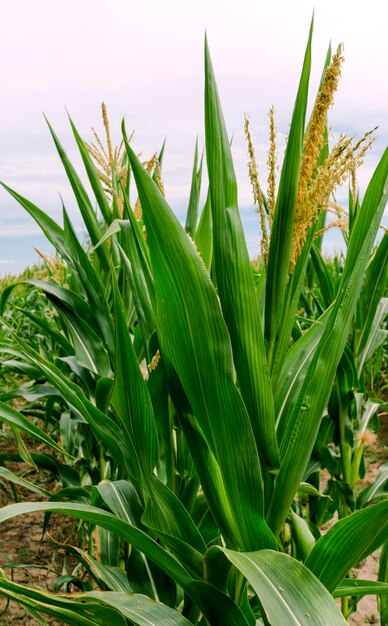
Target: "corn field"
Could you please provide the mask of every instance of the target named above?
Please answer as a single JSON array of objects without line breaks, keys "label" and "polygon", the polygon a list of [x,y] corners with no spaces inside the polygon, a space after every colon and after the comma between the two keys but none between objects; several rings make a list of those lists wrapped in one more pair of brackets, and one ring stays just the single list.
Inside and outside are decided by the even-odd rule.
[{"label": "corn field", "polygon": [[[279,177],[274,112],[271,108],[267,174],[258,171],[248,115],[245,120],[250,179],[261,236],[261,254],[251,263],[239,211],[236,175],[209,50],[205,41],[205,155],[196,145],[187,218],[183,227],[170,207],[163,183],[164,146],[147,162],[140,161],[123,121],[121,147],[112,146],[106,107],[102,110],[107,139],[87,143],[69,120],[92,193],[88,193],[49,123],[49,129],[85,225],[87,241],[78,237],[64,204],[62,226],[4,182],[3,186],[38,225],[55,250],[56,258],[43,257],[43,266],[20,277],[1,281],[0,406],[1,433],[16,440],[18,454],[0,454],[0,486],[12,496],[20,485],[40,498],[13,502],[0,509],[0,522],[41,511],[43,533],[58,513],[74,519],[77,544],[61,546],[75,560],[53,592],[15,582],[7,569],[0,570],[0,595],[23,606],[36,622],[91,626],[117,625],[332,626],[346,624],[362,596],[377,595],[381,624],[388,624],[388,465],[382,463],[374,483],[360,490],[365,471],[365,451],[374,442],[385,390],[388,234],[380,229],[388,192],[388,150],[383,154],[361,199],[355,175],[376,134],[370,131],[358,139],[342,135],[331,147],[327,120],[341,73],[342,47],[327,55],[311,115],[307,118],[313,25],[311,26]],[[334,226],[342,229],[347,253],[331,261],[322,254],[323,232]],[[378,582],[351,577],[352,568],[381,547]],[[55,477],[55,486],[48,491],[19,473],[14,465],[25,464]],[[349,185],[348,206],[338,205],[334,192],[345,183]],[[207,169],[206,203],[200,207],[202,172]]]}]

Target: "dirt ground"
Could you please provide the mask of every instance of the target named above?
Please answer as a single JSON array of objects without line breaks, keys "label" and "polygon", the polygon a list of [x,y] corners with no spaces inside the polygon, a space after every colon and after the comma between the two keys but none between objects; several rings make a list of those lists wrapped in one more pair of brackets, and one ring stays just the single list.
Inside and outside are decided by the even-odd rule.
[{"label": "dirt ground", "polygon": [[[27,585],[33,588],[51,591],[56,580],[62,572],[63,562],[63,555],[54,553],[54,544],[50,540],[51,535],[56,541],[65,543],[69,541],[74,531],[74,520],[59,516],[52,516],[46,538],[42,539],[42,529],[43,513],[34,513],[23,516],[17,517],[0,525],[0,566],[5,572],[7,577],[19,584]],[[15,602],[7,603],[6,599],[0,596],[0,626],[36,626],[39,622],[28,614],[25,609]],[[44,472],[33,472],[26,477],[48,491],[56,489],[54,481],[48,483],[48,474]],[[17,487],[18,500],[40,501],[41,497],[22,487]],[[0,507],[14,502],[12,491],[0,489]],[[0,451],[13,453],[18,451],[9,442],[8,438],[2,438],[0,430]],[[23,473],[32,469],[24,463],[10,463],[6,466],[16,473]],[[50,617],[44,617],[51,626],[60,626],[60,622]],[[36,449],[37,452],[44,452],[44,449]]]},{"label": "dirt ground", "polygon": [[[365,454],[365,458],[367,470],[365,479],[362,483],[363,488],[374,481],[379,467],[384,463],[388,462],[388,414],[386,413],[380,417],[380,432],[376,444],[367,449]],[[380,622],[376,596],[366,596],[359,601],[357,612],[349,618],[349,623],[353,626],[362,626],[366,624],[380,624]],[[366,580],[377,580],[379,564],[379,556],[380,550],[370,556],[354,570],[355,577]]]},{"label": "dirt ground", "polygon": [[[11,575],[15,582],[33,587],[52,591],[55,581],[62,571],[63,558],[60,554],[53,558],[53,545],[48,539],[42,541],[42,514],[28,514],[11,520],[0,525],[0,567],[6,569],[7,576]],[[386,414],[381,421],[380,433],[377,442],[366,453],[367,475],[361,486],[365,486],[373,481],[379,466],[388,460],[388,415]],[[38,622],[16,603],[8,604],[0,595],[0,626],[37,626]],[[375,596],[368,596],[359,601],[357,613],[348,618],[351,626],[362,626],[366,624],[380,624],[379,615]],[[74,531],[74,520],[54,515],[48,533],[60,542],[67,542]],[[372,555],[353,572],[354,576],[363,579],[376,580],[378,569],[378,552]],[[39,501],[41,497],[21,488],[17,488],[19,498]],[[11,490],[7,493],[0,489],[0,507],[13,502]],[[6,438],[2,440],[0,431],[0,451],[14,452]],[[37,482],[47,480],[47,473],[30,474],[29,479]],[[13,467],[9,463],[9,468],[19,471],[29,469],[26,465],[18,464]],[[51,626],[60,626],[60,622],[46,616],[47,623]],[[26,564],[25,567],[10,567],[14,564]],[[50,486],[45,482],[44,487],[50,491]]]}]

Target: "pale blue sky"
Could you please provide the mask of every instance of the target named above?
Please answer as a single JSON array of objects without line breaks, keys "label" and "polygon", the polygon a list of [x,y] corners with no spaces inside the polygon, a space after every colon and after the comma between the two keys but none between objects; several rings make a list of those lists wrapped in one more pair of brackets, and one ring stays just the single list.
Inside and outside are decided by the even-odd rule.
[{"label": "pale blue sky", "polygon": [[[63,195],[76,226],[80,227],[81,221],[42,116],[42,110],[46,113],[76,165],[79,161],[69,129],[65,111],[67,106],[84,138],[90,139],[90,126],[100,127],[100,104],[103,99],[107,103],[115,136],[118,141],[121,118],[125,115],[128,128],[135,128],[134,147],[149,156],[167,139],[164,173],[168,199],[179,216],[183,217],[188,198],[195,136],[203,147],[203,35],[207,32],[228,129],[234,137],[233,149],[240,192],[240,204],[247,231],[249,248],[252,255],[259,249],[257,220],[252,208],[246,173],[246,148],[243,136],[243,112],[250,112],[253,135],[263,179],[267,136],[267,110],[272,103],[276,108],[280,147],[286,134],[298,80],[312,11],[315,5],[315,23],[311,101],[315,92],[329,41],[335,46],[344,41],[346,63],[330,121],[333,133],[360,134],[379,124],[378,139],[361,172],[359,185],[364,188],[385,146],[388,133],[388,84],[386,78],[386,30],[388,6],[385,0],[358,1],[342,0],[275,0],[271,3],[257,0],[180,2],[176,0],[142,3],[119,0],[104,1],[98,0],[16,0],[0,3],[2,71],[0,109],[0,179],[30,199],[56,219],[60,219],[59,192]],[[46,249],[37,227],[5,192],[0,191],[0,273],[18,271],[34,258],[33,245]]]}]

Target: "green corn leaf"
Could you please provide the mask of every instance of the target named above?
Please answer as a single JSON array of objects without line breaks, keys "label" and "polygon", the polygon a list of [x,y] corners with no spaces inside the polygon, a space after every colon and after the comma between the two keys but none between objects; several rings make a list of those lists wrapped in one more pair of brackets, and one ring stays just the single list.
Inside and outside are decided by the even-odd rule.
[{"label": "green corn leaf", "polygon": [[326,308],[328,308],[335,299],[335,288],[333,279],[318,247],[314,242],[311,248],[311,256],[319,285]]},{"label": "green corn leaf", "polygon": [[[212,511],[227,541],[234,546],[254,545],[259,546],[274,544],[263,518],[263,490],[258,456],[247,412],[233,380],[233,363],[229,337],[219,306],[216,293],[201,259],[162,195],[127,144],[127,152],[135,178],[146,224],[155,284],[157,308],[157,327],[162,356],[166,354],[180,380],[215,460],[209,471],[217,471],[220,489],[212,496],[218,500],[218,509]],[[200,478],[203,488],[207,481]]]},{"label": "green corn leaf", "polygon": [[21,433],[16,427],[11,427],[16,440],[17,448],[18,448],[18,452],[25,463],[31,467],[35,470],[37,469],[30,454],[24,441],[23,440]]},{"label": "green corn leaf", "polygon": [[114,220],[103,236],[98,245],[114,235],[122,231],[127,235],[125,251],[119,243],[117,245],[122,262],[124,272],[130,285],[138,318],[138,322],[142,333],[146,356],[150,356],[148,350],[150,339],[155,329],[154,314],[155,301],[153,277],[150,269],[148,251],[137,221],[132,212],[126,192],[122,189],[124,200],[124,207],[129,217],[129,220]]},{"label": "green corn leaf", "polygon": [[106,289],[99,275],[93,266],[90,258],[79,242],[69,217],[65,208],[63,206],[63,216],[65,239],[71,259],[67,261],[77,275],[81,283],[90,306],[93,312],[93,328],[96,323],[109,355],[113,358],[114,350],[113,327],[107,302],[108,297],[105,293]]},{"label": "green corn leaf", "polygon": [[84,142],[78,132],[72,120],[69,115],[69,119],[73,133],[79,149],[87,174],[90,183],[102,215],[108,227],[112,220],[112,213],[104,191],[98,174]]},{"label": "green corn leaf", "polygon": [[209,273],[211,268],[212,261],[213,247],[212,219],[210,193],[208,190],[206,201],[202,211],[198,227],[195,234],[195,242],[200,255]]},{"label": "green corn leaf", "polygon": [[[182,408],[179,398],[173,392],[172,394],[174,405],[178,412],[178,421],[182,428],[186,442],[189,442],[189,449],[203,490],[206,495],[206,501],[211,511],[215,511],[219,509],[220,505],[219,500],[219,494],[223,492],[224,488],[217,462],[213,454],[207,441],[198,425],[197,421],[188,409]],[[214,520],[214,516],[209,512],[210,518],[209,523],[212,534],[207,543],[219,535],[219,528]],[[176,384],[176,376],[172,378],[170,373],[167,373],[167,380],[170,392],[173,389],[172,384]],[[164,370],[167,366],[164,362]],[[186,396],[185,400],[187,404]],[[215,532],[213,532],[215,526]]]},{"label": "green corn leaf", "polygon": [[76,595],[77,599],[92,599],[97,600],[115,609],[132,622],[139,626],[189,626],[193,623],[190,622],[176,610],[171,608],[144,595],[138,594],[131,595],[122,593],[94,591]]},{"label": "green corn leaf", "polygon": [[83,565],[88,572],[96,581],[100,588],[104,588],[105,585],[109,590],[119,592],[130,593],[133,591],[130,586],[126,572],[124,570],[117,567],[105,565],[99,562],[89,554],[80,548],[66,544],[57,543],[63,550],[72,555]]},{"label": "green corn leaf", "polygon": [[313,25],[312,21],[297,95],[294,108],[280,180],[271,234],[268,262],[266,289],[265,334],[270,365],[272,364],[276,337],[281,320],[280,318],[284,299],[294,227],[295,212],[299,179],[300,162],[302,155],[310,71],[311,65],[311,46]]},{"label": "green corn leaf", "polygon": [[46,236],[49,242],[53,245],[60,255],[67,259],[68,253],[64,240],[64,232],[48,215],[31,202],[3,183],[0,183],[6,191],[8,191],[33,218]]},{"label": "green corn leaf", "polygon": [[[61,332],[45,319],[29,310],[16,305],[11,302],[12,305],[16,310],[21,312],[43,330],[47,335],[52,337],[67,353],[71,353],[75,351],[72,346],[68,341],[62,332]],[[4,315],[4,310],[13,290],[20,285],[32,284],[24,280],[22,281],[18,281],[8,286],[2,291],[0,301],[0,315]]]},{"label": "green corn leaf", "polygon": [[78,311],[80,316],[92,327],[95,322],[93,312],[89,304],[78,293],[51,282],[35,279],[27,279],[26,283],[43,290],[46,295],[49,296],[58,301],[62,301],[66,307],[74,311]]},{"label": "green corn leaf", "polygon": [[2,290],[0,294],[0,317],[4,316],[4,314],[5,308],[13,290],[15,288],[15,284],[13,283],[2,289]]},{"label": "green corn leaf", "polygon": [[33,609],[30,607],[27,608],[25,605],[23,607],[27,614],[32,616],[37,622],[43,626],[50,626],[50,624],[40,615]]},{"label": "green corn leaf", "polygon": [[[380,559],[379,569],[378,574],[378,581],[380,581],[386,585],[388,584],[388,542],[386,542],[383,547],[381,552]],[[388,620],[388,600],[387,596],[382,596],[379,600],[379,608],[381,620],[381,626],[387,626]]]},{"label": "green corn leaf", "polygon": [[111,376],[110,361],[107,352],[100,338],[94,330],[96,323],[94,313],[92,309],[88,303],[76,293],[55,284],[39,280],[29,280],[28,283],[41,289],[66,321],[72,333],[74,341],[77,358],[80,364],[94,372],[102,376]]},{"label": "green corn leaf", "polygon": [[[66,364],[68,368],[69,373],[68,378],[70,379],[73,377],[69,374],[74,373],[78,377],[83,384],[85,389],[86,393],[94,391],[96,391],[96,386],[95,381],[90,371],[79,364],[77,360],[74,356],[70,355],[71,356],[61,357],[60,361]],[[60,367],[60,368],[63,373],[64,368]],[[66,373],[67,373],[67,369],[65,368]]]},{"label": "green corn leaf", "polygon": [[333,597],[340,598],[350,596],[355,596],[360,597],[368,595],[382,595],[386,596],[388,593],[388,583],[356,579],[344,579],[333,592]]},{"label": "green corn leaf", "polygon": [[290,509],[290,517],[292,533],[292,536],[298,551],[298,555],[302,561],[305,561],[315,544],[315,539],[305,520]]},{"label": "green corn leaf", "polygon": [[55,595],[50,593],[33,590],[25,586],[19,585],[0,576],[0,594],[11,600],[18,602],[34,613],[35,611],[44,613],[58,619],[63,623],[73,626],[105,626],[108,624],[114,624],[118,626],[126,626],[126,621],[122,615],[114,609],[92,601],[88,603],[76,602]]},{"label": "green corn leaf", "polygon": [[141,521],[141,517],[144,511],[144,508],[141,503],[137,492],[133,485],[128,481],[123,480],[111,481],[106,480],[99,483],[96,488],[105,503],[114,514],[121,519],[144,530],[145,528]]},{"label": "green corn leaf", "polygon": [[[90,500],[90,489],[78,486],[72,486],[61,489],[50,496],[49,501],[52,502],[59,502],[66,501],[79,502],[85,504],[89,504]],[[46,520],[50,516],[46,516],[43,526],[43,534],[47,528]]]},{"label": "green corn leaf", "polygon": [[66,338],[64,334],[61,332],[52,324],[46,319],[41,316],[21,307],[15,306],[15,310],[19,311],[33,322],[36,326],[42,330],[45,335],[50,337],[57,343],[62,347],[66,354],[74,354],[74,348]]},{"label": "green corn leaf", "polygon": [[55,512],[85,520],[102,527],[113,532],[143,552],[164,571],[183,586],[191,580],[190,576],[178,561],[144,532],[127,522],[110,513],[96,507],[79,503],[63,502],[53,502],[35,503],[25,502],[3,507],[0,511],[0,523],[21,514],[37,511],[55,513]]},{"label": "green corn leaf", "polygon": [[133,301],[137,316],[137,322],[140,328],[144,347],[144,352],[148,364],[151,360],[153,355],[150,354],[150,344],[151,338],[155,330],[154,314],[152,308],[150,294],[143,271],[136,258],[132,264],[120,244],[117,244],[121,259],[123,269],[132,293]]},{"label": "green corn leaf", "polygon": [[[326,211],[322,210],[315,224],[310,227],[302,250],[295,267],[288,281],[286,281],[284,302],[280,317],[281,321],[277,332],[276,347],[272,360],[271,377],[275,391],[281,384],[279,376],[279,370],[282,366],[289,347],[291,334],[300,300],[300,296],[305,282],[306,273],[311,250],[314,242],[314,237],[315,231],[324,227],[326,216]],[[324,143],[318,161],[318,165],[321,165],[327,157],[329,152],[328,143],[328,133],[326,127],[325,132]],[[331,46],[329,45],[321,78],[319,90],[321,90],[326,69],[330,62],[331,58]],[[321,237],[317,242],[318,249],[322,239]],[[327,306],[331,305],[331,299]],[[309,124],[311,124],[311,118]]]},{"label": "green corn leaf", "polygon": [[325,586],[332,593],[352,567],[388,540],[388,502],[385,501],[353,514],[337,522],[316,544],[310,553],[305,564]]},{"label": "green corn leaf", "polygon": [[121,228],[126,226],[128,224],[128,220],[115,219],[109,226],[104,233],[98,243],[94,246],[94,250],[101,246],[105,242],[109,239],[114,235],[120,232]]},{"label": "green corn leaf", "polygon": [[[139,497],[133,485],[127,481],[122,480],[118,481],[103,481],[96,488],[104,501],[115,515],[121,519],[138,528],[145,531],[146,529],[141,520],[144,509],[140,502]],[[155,582],[146,556],[142,554],[146,576],[148,577],[154,598],[157,599],[158,595]]]},{"label": "green corn leaf", "polygon": [[31,364],[18,361],[18,360],[9,359],[2,361],[2,368],[6,371],[8,370],[13,372],[22,376],[26,376],[33,380],[39,378],[41,374],[40,370]]},{"label": "green corn leaf", "polygon": [[245,616],[242,611],[234,602],[230,597],[212,585],[195,580],[190,585],[188,593],[196,602],[200,606],[204,606],[206,610],[203,610],[209,624],[221,624],[227,626],[250,626]]},{"label": "green corn leaf", "polygon": [[213,222],[213,250],[217,284],[223,312],[232,343],[234,363],[236,368],[241,393],[249,414],[261,462],[265,472],[275,469],[279,466],[279,460],[275,429],[275,423],[272,390],[267,363],[264,339],[253,277],[243,229],[237,203],[237,187],[230,147],[209,52],[206,41],[205,46],[205,108],[206,150]]},{"label": "green corn leaf", "polygon": [[110,405],[111,398],[113,390],[114,382],[111,377],[98,377],[95,388],[95,402],[97,407],[104,413],[108,413]]},{"label": "green corn leaf", "polygon": [[129,198],[123,189],[124,205],[129,216],[130,227],[128,231],[127,244],[125,252],[119,244],[120,254],[124,264],[124,267],[128,269],[128,260],[133,274],[133,291],[135,306],[137,311],[139,324],[141,327],[146,354],[150,359],[154,355],[149,355],[149,343],[152,335],[155,330],[154,309],[155,311],[155,300],[154,281],[150,267],[149,256],[149,252],[144,240],[142,232],[129,204]]},{"label": "green corn leaf", "polygon": [[357,358],[357,371],[359,376],[361,375],[364,364],[368,362],[374,352],[385,340],[387,335],[387,331],[381,328],[385,318],[388,313],[388,298],[385,297],[380,300],[368,334],[365,339],[365,343],[363,349]]},{"label": "green corn leaf", "polygon": [[356,337],[356,354],[360,354],[366,347],[376,314],[379,303],[384,295],[387,282],[388,272],[388,234],[385,234],[382,239],[367,269],[358,307],[359,311],[357,322]]},{"label": "green corn leaf", "polygon": [[299,487],[297,493],[298,496],[304,498],[302,497],[309,496],[314,496],[322,498],[330,498],[330,496],[322,493],[315,487],[309,483],[305,482],[302,482]]},{"label": "green corn leaf", "polygon": [[276,390],[281,381],[279,377],[279,371],[283,364],[289,348],[292,331],[294,326],[302,290],[305,282],[306,272],[308,265],[310,247],[313,240],[314,230],[312,226],[308,234],[306,242],[298,259],[294,270],[285,290],[285,296],[281,318],[282,322],[279,327],[276,343],[276,348],[273,358],[271,374],[272,386]]},{"label": "green corn leaf", "polygon": [[37,486],[33,483],[22,478],[18,476],[6,468],[0,466],[0,478],[5,479],[8,481],[23,487],[27,489],[44,497],[48,497],[52,494]]},{"label": "green corn leaf", "polygon": [[[59,462],[51,456],[44,454],[32,453],[31,457],[35,465],[44,470],[48,471],[57,476],[63,486],[79,486],[79,476],[75,469]],[[0,456],[0,464],[2,465],[6,462],[18,463],[23,461],[19,454],[7,453],[2,453]]]},{"label": "green corn leaf", "polygon": [[[176,468],[175,444],[173,424],[173,416],[170,407],[171,400],[169,395],[165,368],[158,367],[150,372],[147,383],[147,387],[153,404],[154,416],[158,434],[159,452],[159,456],[156,471],[156,475],[175,493],[177,481]],[[160,349],[156,333],[151,337],[150,350],[151,354],[156,354],[158,349]],[[184,505],[191,511],[184,498],[181,498]]]},{"label": "green corn leaf", "polygon": [[186,232],[193,238],[197,225],[198,208],[200,195],[202,172],[202,157],[201,159],[199,169],[198,168],[198,140],[197,138],[195,149],[194,161],[192,173],[192,178],[189,203],[187,212],[185,228]]},{"label": "green corn leaf", "polygon": [[139,367],[134,349],[124,317],[121,298],[113,275],[114,301],[116,336],[115,380],[113,393],[111,402],[121,420],[131,442],[132,452],[132,457],[131,461],[136,469],[136,476],[142,494],[151,480],[151,475],[157,461],[158,455],[157,433],[154,419],[152,403],[144,380]]},{"label": "green corn leaf", "polygon": [[290,415],[300,393],[306,373],[314,355],[315,351],[324,331],[325,325],[329,312],[328,310],[324,315],[320,317],[314,325],[309,328],[291,348],[288,352],[279,375],[279,380],[281,383],[276,386],[274,393],[277,433],[279,441],[281,441]]},{"label": "green corn leaf", "polygon": [[47,397],[53,396],[60,397],[60,394],[51,385],[39,384],[33,385],[29,384],[24,386],[22,384],[18,389],[14,389],[0,395],[0,400],[4,401],[16,398],[23,398],[29,402],[33,402],[42,398]]},{"label": "green corn leaf", "polygon": [[179,559],[189,571],[193,570],[198,575],[202,575],[203,556],[206,550],[206,545],[188,512],[173,492],[158,479],[154,478],[146,506],[145,512],[142,517],[142,522],[152,530],[170,549]]},{"label": "green corn leaf", "polygon": [[65,450],[70,453],[76,455],[78,451],[80,442],[80,435],[82,431],[81,425],[87,424],[87,421],[77,412],[73,410],[71,411],[64,411],[61,415],[59,421],[59,426],[61,442]]},{"label": "green corn leaf", "polygon": [[[102,233],[97,217],[89,198],[74,168],[70,162],[57,136],[46,118],[46,120],[50,131],[59,155],[64,167],[75,196],[86,227],[93,245],[95,245],[101,239]],[[100,261],[101,265],[105,272],[109,272],[109,256],[106,248],[103,246],[98,250],[97,255]]]},{"label": "green corn leaf", "polygon": [[0,401],[0,420],[23,432],[35,439],[45,444],[60,454],[66,454],[64,450],[58,446],[56,442],[40,428],[18,411],[12,408],[3,402]]},{"label": "green corn leaf", "polygon": [[388,463],[383,463],[380,467],[376,475],[374,482],[369,486],[364,489],[359,495],[357,501],[357,507],[361,508],[368,504],[374,500],[380,498],[388,498]]},{"label": "green corn leaf", "polygon": [[347,624],[331,596],[319,581],[305,566],[288,555],[270,550],[262,550],[257,552],[243,553],[217,547],[212,549],[222,550],[227,558],[247,579],[257,594],[262,610],[262,618],[266,626],[306,626],[310,625],[320,626],[327,624],[334,626]]},{"label": "green corn leaf", "polygon": [[[119,537],[110,531],[103,528],[98,527],[100,550],[99,556],[101,563],[105,566],[112,566],[112,569],[115,569],[117,574],[123,574],[122,578],[128,582],[127,574],[117,567],[120,563],[121,551],[121,542]],[[112,590],[123,590],[121,589],[117,589],[113,587]]]}]

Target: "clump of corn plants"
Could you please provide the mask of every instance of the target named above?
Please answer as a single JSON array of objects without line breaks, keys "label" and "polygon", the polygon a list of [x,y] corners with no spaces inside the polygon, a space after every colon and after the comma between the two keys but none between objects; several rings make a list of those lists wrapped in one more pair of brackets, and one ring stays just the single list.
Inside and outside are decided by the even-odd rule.
[{"label": "clump of corn plants", "polygon": [[[18,333],[12,335],[20,358],[29,361],[67,410],[69,432],[76,433],[80,425],[90,438],[98,472],[90,471],[88,481],[75,480],[41,502],[11,504],[0,511],[0,522],[30,511],[67,514],[88,523],[91,536],[98,536],[99,553],[75,546],[67,548],[88,572],[90,585],[81,592],[61,595],[24,588],[1,575],[0,593],[25,605],[35,615],[48,614],[70,624],[224,624],[229,625],[346,624],[348,604],[340,611],[334,599],[388,592],[388,583],[349,579],[349,569],[388,540],[388,501],[381,500],[339,520],[325,536],[309,518],[305,497],[322,497],[310,478],[319,468],[314,455],[324,417],[362,293],[362,277],[366,273],[387,197],[388,151],[383,155],[354,217],[345,263],[338,285],[318,317],[311,317],[298,334],[299,308],[316,234],[333,187],[361,159],[369,141],[368,136],[353,146],[344,138],[329,153],[325,141],[326,117],[338,79],[342,49],[329,59],[310,120],[305,123],[311,60],[311,27],[277,192],[275,188],[276,151],[274,117],[270,114],[270,149],[267,199],[260,188],[249,129],[250,173],[262,225],[264,260],[258,280],[253,276],[238,208],[237,185],[231,152],[207,42],[205,46],[205,110],[206,156],[209,184],[206,203],[198,220],[202,165],[196,148],[188,213],[185,229],[174,215],[165,196],[161,172],[163,150],[144,167],[133,150],[123,123],[123,149],[113,150],[106,113],[107,150],[97,135],[95,144],[86,144],[70,121],[94,196],[91,200],[51,127],[52,136],[78,203],[93,250],[85,250],[78,241],[65,207],[62,227],[14,190],[6,188],[37,222],[68,267],[67,287],[44,281],[33,281],[55,308],[62,325],[58,335],[67,341],[68,353],[53,361]],[[72,447],[6,403],[0,402],[1,420],[49,445],[58,464],[73,467],[77,446]],[[129,193],[134,183],[138,199],[133,207]],[[10,287],[2,297],[2,310],[6,310]],[[8,470],[7,479],[17,481]]]},{"label": "clump of corn plants", "polygon": [[[312,319],[318,319],[333,303],[343,269],[338,263],[333,265],[322,257],[322,239],[325,232],[334,227],[341,229],[346,245],[349,243],[356,216],[361,207],[358,193],[356,171],[362,164],[365,155],[374,142],[376,129],[367,132],[358,140],[341,135],[333,147],[329,149],[328,112],[333,103],[343,61],[343,46],[339,45],[333,58],[329,49],[319,89],[303,141],[303,154],[301,159],[290,257],[289,274],[291,278],[308,238],[309,256],[307,260],[306,274],[298,303],[299,316],[292,330],[292,340],[298,339],[309,327]],[[356,507],[355,492],[357,478],[365,476],[363,457],[364,449],[376,440],[373,432],[378,428],[377,411],[383,402],[377,398],[369,399],[365,390],[364,375],[365,367],[372,356],[384,343],[386,336],[384,321],[388,310],[386,297],[388,240],[385,229],[381,227],[384,233],[379,244],[372,250],[361,296],[357,304],[345,350],[338,367],[328,405],[313,452],[315,458],[331,475],[328,488],[325,492],[331,499],[310,498],[309,519],[319,527],[330,519],[337,510],[341,517]],[[257,269],[265,271],[268,261],[269,243],[275,204],[276,139],[273,107],[269,111],[270,125],[270,147],[268,153],[267,198],[262,191],[249,124],[249,117],[245,116],[245,132],[248,148],[248,172],[252,187],[254,203],[260,216],[261,234],[261,255],[255,264]],[[349,181],[349,205],[347,210],[336,201],[335,192],[345,181]],[[320,475],[320,470],[308,478],[319,489]],[[378,498],[387,488],[384,481],[382,488],[369,490]],[[363,495],[358,501],[364,505],[369,501]],[[338,446],[338,455],[334,452],[333,443]]]}]

